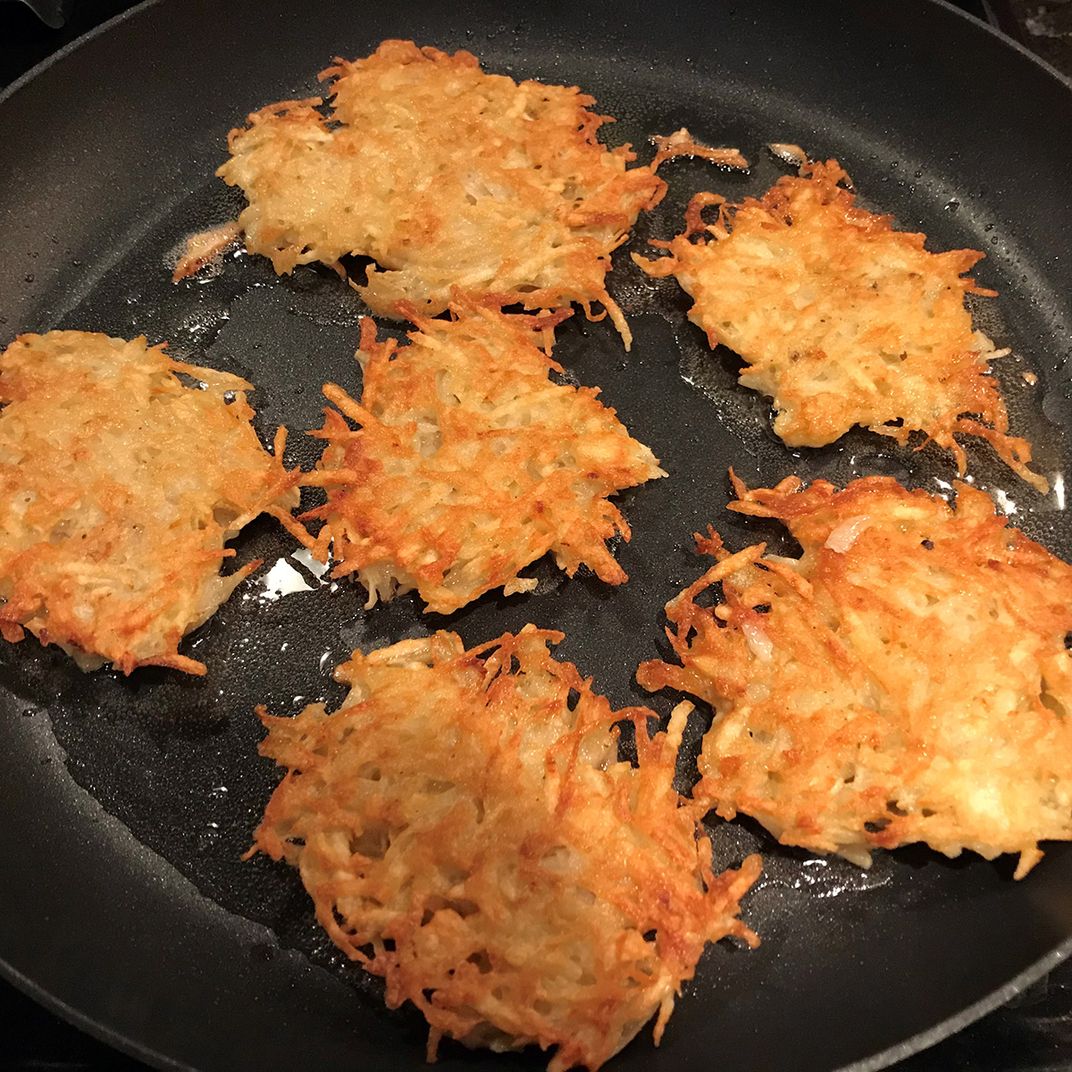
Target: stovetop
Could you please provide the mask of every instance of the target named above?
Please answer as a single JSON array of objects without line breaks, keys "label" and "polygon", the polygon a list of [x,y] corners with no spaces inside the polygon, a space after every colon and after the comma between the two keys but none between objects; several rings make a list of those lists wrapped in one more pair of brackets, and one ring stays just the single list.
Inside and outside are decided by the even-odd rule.
[{"label": "stovetop", "polygon": [[[1072,1068],[1072,959],[1007,1004],[951,1038],[897,1065],[896,1072],[1069,1072]],[[6,1025],[0,1038],[0,1072],[144,1072],[146,1066],[119,1053],[45,1010],[9,984],[0,981],[0,1023]],[[73,39],[132,6],[132,0],[68,0],[69,15],[61,29],[48,29],[21,3],[0,0],[0,89]],[[1040,56],[1072,78],[1072,0],[953,0],[959,8],[995,26]]]}]

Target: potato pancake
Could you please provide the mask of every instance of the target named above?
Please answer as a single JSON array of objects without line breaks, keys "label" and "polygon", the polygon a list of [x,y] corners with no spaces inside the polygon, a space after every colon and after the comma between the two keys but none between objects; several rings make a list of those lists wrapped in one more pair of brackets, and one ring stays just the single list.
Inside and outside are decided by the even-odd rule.
[{"label": "potato pancake", "polygon": [[[664,245],[671,255],[652,261],[633,258],[652,277],[674,276],[695,302],[688,317],[706,332],[711,347],[722,342],[745,360],[739,382],[774,399],[774,430],[788,446],[820,446],[833,442],[857,424],[906,444],[914,431],[952,453],[963,476],[967,458],[957,436],[984,437],[1010,469],[1044,493],[1048,482],[1028,468],[1032,450],[1026,440],[1008,435],[1009,420],[998,383],[989,373],[990,360],[1006,355],[973,326],[964,295],[995,296],[964,275],[984,255],[974,250],[926,251],[926,235],[894,231],[890,216],[877,216],[856,206],[846,175],[836,161],[804,165],[801,176],[782,177],[764,197],[730,205],[718,194],[698,193],[688,208],[685,232]],[[717,222],[705,223],[702,211],[717,204]]]},{"label": "potato pancake", "polygon": [[[739,811],[755,817],[784,843],[838,854],[867,867],[872,847],[891,848],[920,840],[951,858],[966,848],[987,857],[1019,852],[1018,878],[1041,858],[1038,840],[1072,838],[1072,656],[1066,648],[1072,629],[1072,568],[1005,522],[986,494],[960,483],[955,508],[939,497],[905,489],[888,477],[868,477],[839,490],[822,480],[805,489],[792,477],[772,489],[748,490],[737,481],[734,511],[783,522],[804,550],[799,560],[765,554],[763,543],[730,555],[713,531],[697,543],[719,562],[667,605],[668,635],[681,666],[655,661],[642,664],[637,678],[649,690],[670,686],[706,700],[717,713],[703,744],[699,796],[727,818]],[[721,584],[721,600],[707,605]]]},{"label": "potato pancake", "polygon": [[[415,588],[431,612],[449,613],[500,586],[508,594],[532,590],[537,580],[518,576],[520,570],[549,552],[570,576],[584,563],[607,583],[622,584],[628,577],[605,545],[614,534],[630,537],[629,524],[607,497],[620,490],[665,475],[650,450],[632,438],[611,409],[597,401],[598,390],[551,382],[548,373],[562,369],[535,344],[552,342],[554,326],[565,316],[506,315],[494,309],[458,304],[453,321],[420,317],[411,309],[417,328],[406,347],[391,339],[377,342],[374,321],[364,318],[358,358],[365,372],[360,405],[338,386],[327,384],[323,392],[339,410],[326,409],[324,427],[315,434],[329,443],[315,473],[305,480],[325,486],[328,502],[304,517],[325,522],[316,540],[305,539],[323,561],[331,554],[338,563],[332,576],[356,574],[369,593],[368,606]],[[343,417],[361,425],[355,432]]]},{"label": "potato pancake", "polygon": [[320,98],[276,103],[254,113],[229,137],[230,158],[217,172],[229,184],[243,188],[249,203],[239,218],[248,250],[270,257],[278,274],[315,260],[335,267],[344,255],[368,256],[376,262],[358,290],[374,313],[394,317],[402,299],[433,315],[449,305],[452,288],[536,310],[580,303],[588,313],[596,302],[606,308],[628,347],[630,331],[604,283],[612,251],[625,240],[640,211],[655,205],[665,193],[665,183],[648,167],[628,168],[635,155],[627,144],[610,150],[597,139],[598,128],[611,120],[590,110],[595,100],[577,89],[483,73],[475,56],[461,50],[453,55],[408,41],[389,40],[364,60],[338,60],[320,76],[331,83],[328,104]]},{"label": "potato pancake", "polygon": [[[648,736],[646,707],[615,711],[570,664],[553,660],[547,646],[563,636],[531,627],[467,651],[456,634],[444,632],[351,657],[335,674],[351,691],[336,713],[314,703],[293,719],[261,715],[269,733],[259,750],[289,770],[267,805],[253,848],[297,866],[323,928],[348,956],[385,980],[388,1007],[411,1001],[430,1023],[429,1056],[433,1060],[440,1036],[499,1051],[535,1044],[557,1049],[548,1066],[554,1072],[580,1065],[595,1070],[629,1041],[654,1015],[657,1043],[683,982],[691,978],[704,945],[732,934],[754,946],[758,940],[737,917],[740,899],[760,873],[757,856],[717,876],[711,870],[712,848],[693,807],[671,788],[689,704],[678,705],[667,732]],[[618,761],[616,720],[635,726],[639,765]]]},{"label": "potato pancake", "polygon": [[[235,553],[224,544],[260,512],[284,512],[297,504],[296,474],[284,471],[281,460],[286,430],[277,432],[274,457],[263,448],[250,424],[253,413],[244,395],[252,386],[236,376],[171,360],[163,348],[76,330],[20,335],[0,358],[0,634],[16,642],[29,630],[44,643],[61,646],[86,670],[108,661],[127,675],[138,666],[159,665],[203,675],[205,665],[176,651],[182,636],[205,621],[259,563],[253,562],[227,576],[220,576],[221,561]],[[189,387],[179,375],[198,381]]]}]

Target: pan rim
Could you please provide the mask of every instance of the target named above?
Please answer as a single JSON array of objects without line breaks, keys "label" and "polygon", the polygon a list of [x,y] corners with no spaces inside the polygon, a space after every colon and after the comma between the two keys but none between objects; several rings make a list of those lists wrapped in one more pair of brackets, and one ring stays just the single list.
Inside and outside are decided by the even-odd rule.
[{"label": "pan rim", "polygon": [[1051,952],[988,995],[943,1021],[889,1048],[871,1056],[837,1068],[832,1072],[877,1072],[881,1069],[889,1068],[913,1055],[921,1052],[954,1035],[1005,1004],[1049,973],[1072,954],[1072,936],[1055,947]]},{"label": "pan rim", "polygon": [[[836,1068],[831,1072],[876,1072],[888,1068],[949,1038],[1002,1006],[1048,974],[1072,954],[1072,936],[1044,957],[983,998],[936,1025],[876,1054]],[[133,1040],[68,1004],[15,968],[0,955],[0,977],[47,1010],[92,1037],[124,1054],[163,1072],[198,1072],[197,1067],[173,1059],[150,1047]]]},{"label": "pan rim", "polygon": [[88,1035],[126,1055],[164,1072],[198,1072],[195,1067],[170,1058],[151,1047],[140,1044],[81,1011],[59,998],[11,965],[0,955],[0,978],[47,1010]]},{"label": "pan rim", "polygon": [[10,98],[27,84],[76,50],[98,37],[108,32],[115,26],[162,2],[162,0],[143,0],[143,1],[103,22],[49,55],[18,77],[0,92],[0,105],[5,104]]},{"label": "pan rim", "polygon": [[[138,16],[145,11],[164,2],[164,0],[142,0],[142,2],[111,18],[65,45],[29,69],[0,91],[0,105],[4,104],[25,85],[76,50],[124,21]],[[925,2],[943,10],[993,37],[1039,68],[1065,88],[1072,91],[1072,76],[1067,76],[1047,61],[1002,31],[955,6],[950,0],[925,0]]]},{"label": "pan rim", "polygon": [[[869,1072],[888,1067],[926,1049],[955,1034],[1007,1002],[1047,974],[1072,955],[1072,940],[1070,936],[1037,961],[989,994],[944,1020],[878,1053],[838,1067],[836,1072]],[[181,1072],[196,1072],[195,1066],[178,1061],[121,1033],[64,1001],[12,965],[0,951],[0,977],[43,1007],[100,1041],[133,1058],[156,1068]],[[30,82],[79,49],[123,23],[161,4],[163,0],[144,0],[65,45],[17,78],[0,92],[0,106],[5,104]],[[931,4],[982,30],[1029,61],[1065,89],[1072,92],[1072,80],[1017,40],[957,7],[949,0],[926,0]],[[174,866],[149,847],[142,845],[170,867]]]},{"label": "pan rim", "polygon": [[[982,20],[959,8],[949,0],[927,0],[932,4],[941,8],[992,36],[1005,45],[1011,48],[1021,56],[1029,60],[1056,80],[1067,89],[1072,90],[1072,76],[1066,75],[1036,53],[1030,50],[1023,44],[989,23]],[[159,0],[149,0],[154,3]]]}]

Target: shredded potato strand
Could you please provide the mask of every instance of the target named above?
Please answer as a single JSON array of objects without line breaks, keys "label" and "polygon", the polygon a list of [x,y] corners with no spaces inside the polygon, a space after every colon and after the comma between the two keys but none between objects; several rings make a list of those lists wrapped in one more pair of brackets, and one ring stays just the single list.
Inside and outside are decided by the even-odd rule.
[{"label": "shredded potato strand", "polygon": [[[867,867],[871,850],[920,841],[951,857],[968,848],[990,859],[1002,853],[1020,853],[1019,878],[1041,858],[1038,840],[1072,838],[1072,657],[1064,643],[1072,627],[1072,569],[997,516],[988,495],[960,483],[955,507],[923,491],[907,491],[890,478],[870,476],[840,491],[820,480],[804,490],[794,477],[771,489],[747,490],[738,482],[736,512],[782,521],[804,549],[800,560],[766,556],[762,544],[729,556],[714,532],[697,541],[719,563],[667,605],[668,635],[681,664],[643,663],[637,678],[649,690],[669,686],[703,698],[717,713],[703,746],[698,794],[727,818],[739,811],[754,816],[784,843],[844,856]],[[723,599],[713,607],[700,606],[701,594],[720,583]]]},{"label": "shredded potato strand", "polygon": [[[224,544],[260,512],[297,505],[297,475],[282,469],[283,429],[277,437],[275,457],[264,450],[250,423],[253,413],[245,398],[250,385],[239,377],[170,360],[163,347],[76,331],[56,331],[41,335],[21,335],[0,357],[0,632],[8,641],[19,641],[27,628],[43,642],[62,646],[87,670],[108,661],[127,674],[140,665],[161,665],[203,675],[205,665],[176,651],[179,639],[209,617],[257,563],[221,577],[221,560],[234,554]],[[177,374],[200,381],[189,386]]]},{"label": "shredded potato strand", "polygon": [[[327,409],[321,435],[329,444],[310,482],[325,487],[328,503],[307,516],[325,521],[315,545],[322,560],[334,555],[336,577],[355,573],[369,591],[369,606],[415,587],[429,610],[448,614],[495,587],[510,593],[530,590],[537,582],[518,573],[548,552],[570,576],[584,563],[607,583],[620,584],[628,578],[605,544],[615,533],[629,539],[629,526],[608,495],[664,475],[651,451],[631,437],[612,411],[597,400],[598,390],[553,383],[548,373],[562,369],[536,345],[550,341],[554,324],[564,316],[505,315],[496,310],[465,302],[455,307],[455,321],[418,317],[408,346],[399,347],[392,339],[377,343],[373,320],[363,320],[360,359],[364,372],[361,403],[333,384],[324,393],[337,409]],[[343,416],[361,426],[353,431]]]},{"label": "shredded potato strand", "polygon": [[238,223],[233,220],[192,234],[187,237],[173,269],[172,281],[176,283],[195,274],[208,265],[217,262],[221,255],[239,239],[241,233]]},{"label": "shredded potato strand", "polygon": [[[334,715],[315,703],[293,719],[261,715],[269,733],[260,750],[288,769],[257,830],[254,849],[297,866],[321,924],[346,955],[385,979],[388,1006],[413,1002],[430,1023],[430,1057],[440,1035],[496,1050],[557,1046],[548,1068],[557,1072],[579,1065],[596,1070],[657,1014],[656,1041],[706,943],[731,935],[755,945],[757,938],[737,917],[739,901],[760,872],[756,856],[717,877],[711,870],[711,846],[694,809],[671,788],[688,704],[678,705],[667,733],[649,737],[645,707],[615,711],[571,665],[553,660],[547,648],[563,635],[529,627],[467,652],[456,634],[442,632],[354,657],[336,671],[351,693]],[[617,761],[616,720],[635,724],[640,765]]]},{"label": "shredded potato strand", "polygon": [[[915,431],[952,453],[963,476],[967,459],[957,436],[982,436],[1010,468],[1043,493],[1048,482],[1029,468],[1032,451],[1026,440],[1008,435],[1009,421],[998,383],[989,373],[989,362],[1004,355],[972,323],[964,295],[995,296],[964,275],[984,256],[973,249],[931,253],[925,249],[926,235],[894,231],[890,216],[878,216],[857,207],[845,173],[836,162],[804,164],[801,176],[783,176],[764,197],[728,206],[718,194],[698,193],[688,209],[686,231],[665,245],[670,255],[657,260],[633,259],[653,277],[674,276],[695,301],[688,317],[706,332],[711,347],[723,343],[745,359],[739,382],[772,398],[775,411],[774,430],[789,447],[828,445],[857,424],[905,443]],[[705,222],[701,212],[712,205],[720,205],[715,222]]]},{"label": "shredded potato strand", "polygon": [[[226,182],[243,188],[249,203],[239,219],[249,251],[269,256],[280,274],[312,260],[335,266],[345,254],[368,256],[376,262],[359,291],[374,313],[395,317],[400,299],[435,315],[448,307],[452,287],[530,309],[599,303],[616,312],[604,285],[612,251],[624,241],[639,212],[658,203],[667,189],[651,168],[626,166],[636,158],[628,145],[609,150],[597,140],[598,127],[610,120],[589,110],[595,100],[576,89],[485,74],[470,52],[452,54],[398,40],[384,42],[371,56],[351,62],[339,60],[321,76],[331,82],[330,106],[318,99],[280,102],[250,115],[247,126],[230,133],[230,158],[218,171]],[[614,318],[628,347],[629,331],[619,312]]]}]

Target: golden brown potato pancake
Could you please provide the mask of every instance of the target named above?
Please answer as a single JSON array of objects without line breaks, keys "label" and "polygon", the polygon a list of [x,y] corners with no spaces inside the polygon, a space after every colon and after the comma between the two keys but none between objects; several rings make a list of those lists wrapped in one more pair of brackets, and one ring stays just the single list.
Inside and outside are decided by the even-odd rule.
[{"label": "golden brown potato pancake", "polygon": [[[430,1023],[429,1058],[441,1036],[500,1051],[532,1044],[557,1049],[548,1066],[554,1072],[580,1065],[596,1070],[656,1015],[656,1042],[706,943],[731,934],[754,945],[757,939],[737,917],[740,899],[760,872],[757,856],[717,876],[711,870],[712,849],[692,807],[671,788],[688,704],[678,705],[667,732],[648,737],[646,707],[615,711],[570,664],[553,660],[547,647],[563,637],[531,626],[466,652],[459,636],[446,632],[354,656],[335,673],[351,692],[335,714],[314,703],[293,719],[261,715],[269,733],[259,750],[288,769],[256,832],[254,848],[298,867],[322,927],[348,956],[385,979],[389,1007],[412,1001]],[[640,765],[619,761],[614,721],[625,719],[635,725]]]},{"label": "golden brown potato pancake", "polygon": [[[235,553],[223,545],[260,512],[283,512],[297,504],[296,474],[284,471],[281,460],[286,430],[277,432],[274,457],[263,449],[250,423],[253,413],[244,396],[251,385],[236,376],[175,361],[143,338],[127,341],[93,333],[57,331],[19,336],[0,358],[0,634],[17,642],[27,629],[44,643],[60,645],[86,670],[108,661],[127,674],[140,665],[159,665],[203,675],[205,664],[177,653],[177,644],[187,632],[204,622],[258,564],[253,562],[227,576],[220,576],[221,561]],[[184,385],[177,373],[196,379],[199,386]]]},{"label": "golden brown potato pancake", "polygon": [[[565,316],[508,315],[470,303],[455,306],[456,320],[424,318],[409,310],[417,326],[407,347],[388,339],[377,343],[375,322],[365,317],[358,356],[364,371],[361,403],[330,383],[323,392],[338,409],[326,409],[324,427],[314,434],[329,442],[315,474],[306,481],[324,485],[328,502],[305,517],[325,521],[316,541],[304,538],[322,560],[337,559],[334,577],[355,573],[369,591],[368,606],[415,588],[431,612],[450,613],[489,590],[502,587],[507,594],[531,590],[537,582],[518,573],[548,552],[570,576],[584,563],[607,583],[620,584],[628,578],[605,544],[614,534],[630,537],[629,525],[607,496],[664,474],[650,450],[632,438],[611,409],[597,401],[598,389],[552,383],[548,373],[562,369],[535,344],[552,342],[554,326]],[[355,432],[344,418],[361,425]]]},{"label": "golden brown potato pancake", "polygon": [[578,89],[484,73],[470,52],[449,53],[393,39],[362,60],[337,61],[320,76],[331,82],[328,105],[321,98],[275,103],[255,113],[229,137],[231,157],[217,172],[227,183],[243,188],[249,203],[239,219],[248,250],[270,257],[277,273],[314,260],[334,266],[348,253],[372,258],[376,263],[359,291],[373,312],[394,317],[402,299],[433,315],[449,305],[452,288],[535,310],[579,303],[587,309],[602,303],[629,346],[629,327],[604,285],[611,254],[626,238],[639,212],[660,201],[666,186],[648,167],[628,168],[635,155],[627,145],[608,150],[597,138],[597,130],[610,119],[590,111],[595,100]]},{"label": "golden brown potato pancake", "polygon": [[[964,275],[984,255],[968,249],[934,253],[925,250],[926,235],[893,230],[890,216],[878,216],[856,206],[846,175],[836,161],[804,165],[799,176],[782,177],[764,197],[729,206],[718,194],[699,193],[689,205],[684,233],[664,244],[670,255],[653,261],[633,257],[650,276],[674,276],[695,302],[688,317],[706,332],[711,347],[722,342],[745,360],[739,382],[774,399],[774,429],[787,445],[813,447],[831,443],[857,424],[906,444],[914,431],[953,453],[962,476],[967,458],[956,436],[982,436],[1017,474],[1044,493],[1048,482],[1028,468],[1032,450],[1026,440],[1008,435],[1009,421],[998,383],[989,373],[989,361],[1003,355],[983,333],[974,329],[965,294],[995,296]],[[701,212],[717,204],[718,220],[706,224]]]},{"label": "golden brown potato pancake", "polygon": [[[799,560],[765,554],[764,543],[730,555],[713,531],[697,543],[719,562],[667,605],[668,635],[681,665],[643,663],[637,678],[649,690],[670,686],[706,700],[717,712],[703,745],[698,796],[727,818],[739,811],[755,817],[783,842],[869,864],[871,850],[922,841],[950,857],[968,849],[987,857],[1019,852],[1019,878],[1041,858],[1038,840],[1072,838],[1072,655],[1065,649],[1072,625],[1072,569],[996,515],[988,495],[959,484],[956,507],[923,491],[908,491],[888,477],[868,477],[839,490],[820,480],[806,489],[793,477],[770,489],[748,490],[738,482],[732,510],[783,522],[804,550]],[[702,606],[720,586],[715,606]]]}]

